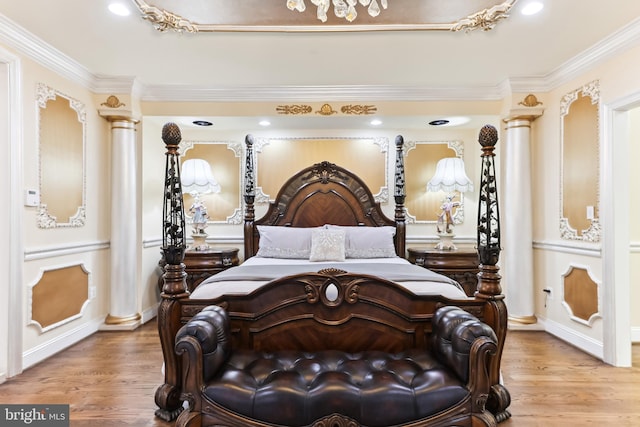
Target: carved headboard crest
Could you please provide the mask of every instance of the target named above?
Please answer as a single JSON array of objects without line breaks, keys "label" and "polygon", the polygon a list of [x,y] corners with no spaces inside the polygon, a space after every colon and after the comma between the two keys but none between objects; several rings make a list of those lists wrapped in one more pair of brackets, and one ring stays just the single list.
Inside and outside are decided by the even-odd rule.
[{"label": "carved headboard crest", "polygon": [[322,162],[314,164],[308,174],[302,177],[303,180],[309,180],[315,178],[319,179],[324,185],[333,179],[345,180],[346,176],[339,171],[337,165],[333,163],[326,161],[322,161]]}]

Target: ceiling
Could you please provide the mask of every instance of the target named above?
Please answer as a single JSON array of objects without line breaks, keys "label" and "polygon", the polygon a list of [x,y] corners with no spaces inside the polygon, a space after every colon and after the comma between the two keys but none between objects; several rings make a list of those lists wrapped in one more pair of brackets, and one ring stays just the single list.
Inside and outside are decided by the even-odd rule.
[{"label": "ceiling", "polygon": [[[538,15],[524,16],[519,11],[530,0],[516,0],[508,18],[497,23],[492,30],[452,31],[413,30],[355,31],[297,31],[284,27],[277,31],[212,31],[194,33],[156,30],[151,22],[142,18],[134,0],[123,0],[134,12],[128,17],[115,16],[106,9],[111,0],[0,0],[0,41],[15,47],[19,40],[27,39],[30,45],[37,45],[97,78],[135,80],[145,100],[179,100],[318,101],[322,99],[349,99],[366,102],[367,98],[420,100],[498,99],[504,87],[548,87],[567,64],[598,55],[620,45],[613,42],[632,34],[634,44],[640,23],[640,2],[628,0],[605,2],[601,0],[543,0],[545,8]],[[299,14],[286,9],[285,0],[259,0],[281,9],[282,15]],[[389,6],[380,16],[407,5],[406,0],[388,0]],[[241,3],[255,6],[244,11],[249,15],[261,15],[261,7],[254,0]],[[469,4],[468,0],[428,0],[445,5]],[[315,7],[307,0],[307,13],[315,14]]]}]

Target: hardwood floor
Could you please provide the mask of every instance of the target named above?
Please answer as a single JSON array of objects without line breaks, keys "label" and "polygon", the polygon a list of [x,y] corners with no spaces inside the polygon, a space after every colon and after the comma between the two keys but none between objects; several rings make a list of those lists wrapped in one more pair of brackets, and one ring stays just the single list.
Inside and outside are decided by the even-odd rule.
[{"label": "hardwood floor", "polygon": [[[162,359],[155,322],[151,321],[133,332],[100,332],[0,385],[0,403],[9,404],[70,404],[71,427],[134,426],[167,427],[173,425],[155,418],[154,392],[163,379],[161,371]],[[611,367],[543,332],[509,331],[503,362],[504,382],[511,394],[512,402],[510,409],[513,417],[499,425],[504,427],[563,426],[640,426],[640,347],[634,345],[633,368],[617,368]]]}]

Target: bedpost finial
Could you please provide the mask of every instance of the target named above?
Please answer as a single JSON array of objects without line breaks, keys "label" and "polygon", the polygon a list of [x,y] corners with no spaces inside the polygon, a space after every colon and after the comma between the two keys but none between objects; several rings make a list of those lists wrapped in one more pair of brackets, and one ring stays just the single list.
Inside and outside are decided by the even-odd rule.
[{"label": "bedpost finial", "polygon": [[162,129],[162,139],[167,146],[178,146],[181,141],[181,132],[179,126],[175,123],[169,122],[164,125]]},{"label": "bedpost finial", "polygon": [[481,128],[479,134],[478,141],[482,147],[493,147],[497,144],[498,140],[498,133],[497,129],[493,126],[487,124]]},{"label": "bedpost finial", "polygon": [[245,144],[248,148],[249,147],[253,146],[254,142],[254,138],[253,135],[249,134],[247,134],[245,138]]},{"label": "bedpost finial", "polygon": [[402,147],[404,143],[404,139],[402,135],[397,135],[395,139],[395,143],[397,147]]}]

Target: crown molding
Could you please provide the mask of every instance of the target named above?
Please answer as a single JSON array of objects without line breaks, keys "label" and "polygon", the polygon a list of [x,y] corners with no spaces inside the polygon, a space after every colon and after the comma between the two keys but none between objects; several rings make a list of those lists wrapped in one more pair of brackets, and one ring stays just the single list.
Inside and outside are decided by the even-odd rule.
[{"label": "crown molding", "polygon": [[450,100],[498,100],[502,98],[498,87],[456,88],[450,87],[348,85],[324,86],[247,86],[225,87],[203,87],[163,85],[161,86],[146,86],[142,97],[142,101],[208,101],[231,102],[270,102],[285,101],[292,102],[301,101],[310,102],[315,101],[324,102],[328,100],[341,101],[357,100],[362,101],[427,101]]},{"label": "crown molding", "polygon": [[33,60],[37,63],[53,71],[62,76],[79,83],[85,87],[90,88],[95,80],[95,76],[84,67],[74,60],[41,39],[32,34],[0,13],[0,40],[17,52],[24,55]]},{"label": "crown molding", "polygon": [[0,40],[18,53],[24,55],[45,67],[79,84],[96,93],[136,93],[144,101],[196,101],[225,102],[242,101],[247,102],[290,101],[324,101],[328,100],[343,101],[355,100],[362,101],[427,101],[472,100],[500,100],[508,93],[529,92],[548,92],[566,83],[608,59],[640,43],[640,17],[558,67],[547,75],[512,77],[496,86],[474,87],[375,86],[268,86],[206,87],[171,85],[146,85],[129,76],[115,77],[91,74],[87,68],[0,14]]}]

